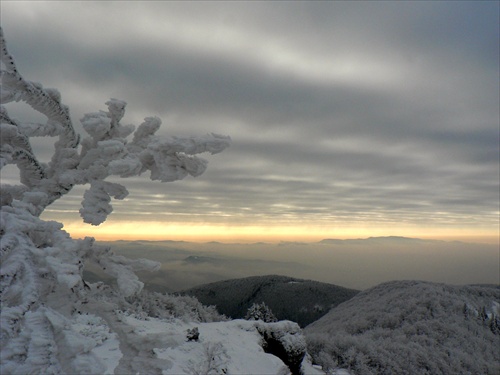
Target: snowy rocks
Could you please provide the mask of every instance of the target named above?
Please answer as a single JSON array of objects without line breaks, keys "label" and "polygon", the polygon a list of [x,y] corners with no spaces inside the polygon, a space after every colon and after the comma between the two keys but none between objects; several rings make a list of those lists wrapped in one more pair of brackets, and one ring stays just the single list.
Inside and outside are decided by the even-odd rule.
[{"label": "snowy rocks", "polygon": [[303,373],[301,368],[303,360],[306,354],[306,342],[304,337],[298,324],[290,321],[279,321],[281,322],[269,323],[257,322],[256,327],[263,339],[263,348],[266,352],[274,355],[281,359],[289,368],[293,375],[298,375]]},{"label": "snowy rocks", "polygon": [[199,332],[198,327],[193,327],[195,328],[189,329],[187,330],[187,334],[186,336],[188,341],[198,341],[200,333],[199,335]]}]

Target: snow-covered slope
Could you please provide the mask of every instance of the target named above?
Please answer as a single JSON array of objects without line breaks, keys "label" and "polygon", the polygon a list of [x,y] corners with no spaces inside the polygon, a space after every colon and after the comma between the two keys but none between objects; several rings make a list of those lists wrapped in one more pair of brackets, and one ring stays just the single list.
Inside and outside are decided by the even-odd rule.
[{"label": "snow-covered slope", "polygon": [[333,309],[325,316],[305,328],[309,351],[315,360],[326,369],[340,367],[349,369],[352,374],[500,374],[500,289],[496,286],[458,286],[416,281],[396,281],[379,285],[363,292]]},{"label": "snow-covered slope", "polygon": [[[212,309],[203,306],[192,297],[179,297],[146,292],[142,295],[126,298],[112,288],[101,283],[91,285],[86,297],[72,314],[63,314],[55,309],[52,301],[52,307],[43,309],[49,327],[38,322],[41,318],[29,312],[25,314],[28,322],[20,336],[31,336],[27,349],[16,345],[16,341],[6,337],[2,344],[2,358],[0,364],[0,374],[67,374],[71,373],[108,374],[202,374],[206,375],[213,374],[325,374],[313,366],[306,352],[305,338],[297,324],[289,321],[270,323],[242,320],[226,320]],[[39,350],[44,344],[49,350]],[[58,301],[62,308],[64,301]]]},{"label": "snow-covered slope", "polygon": [[[185,315],[169,314],[168,307],[156,318],[146,315],[139,305],[127,311],[115,310],[116,302],[96,301],[86,303],[73,318],[71,328],[79,336],[78,340],[85,342],[95,362],[100,364],[103,374],[243,374],[290,374],[290,366],[277,356],[266,352],[266,332],[270,332],[282,342],[290,354],[299,351],[305,352],[305,338],[296,323],[285,321],[269,324],[258,321],[236,320],[212,322],[201,322],[198,317],[201,311],[196,311],[195,315],[190,314],[196,307],[192,300],[186,304],[185,297],[175,297],[151,293],[147,298],[159,299],[161,304],[166,301],[184,311]],[[301,361],[301,370],[303,374],[324,374],[320,370],[312,366],[309,357],[305,356]],[[195,340],[191,333],[194,329],[199,335]],[[85,373],[85,367],[81,367],[81,373]]]},{"label": "snow-covered slope", "polygon": [[[147,318],[116,311],[108,311],[103,319],[93,314],[84,314],[75,318],[73,329],[87,338],[93,347],[91,352],[95,359],[103,364],[103,374],[191,374],[289,374],[290,370],[281,359],[274,355],[265,353],[261,343],[262,337],[257,328],[259,323],[243,320],[210,323],[186,322],[181,319]],[[303,370],[305,374],[322,374],[305,360]],[[187,332],[197,327],[199,332],[199,340],[187,340]],[[290,322],[279,322],[284,331],[295,324]]]}]

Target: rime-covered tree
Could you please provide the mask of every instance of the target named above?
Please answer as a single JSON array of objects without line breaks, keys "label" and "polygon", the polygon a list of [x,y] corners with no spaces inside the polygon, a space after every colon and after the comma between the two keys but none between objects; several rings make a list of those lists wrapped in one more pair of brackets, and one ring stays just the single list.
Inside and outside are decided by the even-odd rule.
[{"label": "rime-covered tree", "polygon": [[273,322],[277,322],[277,319],[270,308],[263,302],[259,304],[257,303],[252,304],[252,306],[248,309],[246,314],[245,319],[250,320],[261,320],[268,323]]},{"label": "rime-covered tree", "polygon": [[500,304],[500,290],[497,286],[481,285],[460,286],[409,280],[387,282],[364,291],[333,309],[327,314],[305,328],[309,354],[327,371],[334,372],[336,368],[345,368],[355,374],[500,374],[500,338],[491,327],[491,319],[498,311]]},{"label": "rime-covered tree", "polygon": [[[110,248],[99,245],[90,237],[74,241],[58,222],[41,220],[39,216],[45,208],[67,193],[76,185],[89,185],[79,210],[84,222],[94,225],[103,223],[112,210],[111,198],[124,199],[128,193],[125,186],[105,180],[111,176],[127,177],[140,175],[149,171],[151,179],[167,182],[181,179],[188,175],[199,176],[207,168],[207,161],[196,155],[206,152],[216,154],[230,145],[229,137],[213,134],[192,138],[162,137],[155,135],[162,121],[155,117],[148,117],[137,127],[121,124],[127,103],[113,98],[107,102],[107,110],[87,114],[80,120],[87,135],[82,141],[74,129],[68,107],[62,104],[59,92],[23,78],[7,49],[3,33],[0,28],[1,59],[0,168],[16,164],[20,173],[19,185],[1,185],[0,242],[0,300],[1,304],[0,335],[2,346],[0,367],[1,373],[23,374],[35,372],[47,374],[58,373],[102,373],[99,362],[92,360],[87,342],[68,328],[71,316],[79,311],[83,304],[98,298],[99,291],[91,290],[81,278],[86,263],[95,263],[104,271],[117,279],[118,293],[124,297],[138,293],[144,287],[133,271],[156,270],[159,264],[146,260],[131,260],[113,254]],[[48,118],[42,123],[30,123],[12,118],[7,111],[7,105],[12,102],[23,102]],[[57,137],[52,158],[48,164],[39,161],[30,144],[30,137]]]}]

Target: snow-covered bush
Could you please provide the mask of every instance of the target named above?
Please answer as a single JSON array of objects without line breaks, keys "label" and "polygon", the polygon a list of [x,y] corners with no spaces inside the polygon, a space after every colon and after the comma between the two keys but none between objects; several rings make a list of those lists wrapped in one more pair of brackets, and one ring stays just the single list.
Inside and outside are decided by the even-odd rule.
[{"label": "snow-covered bush", "polygon": [[[118,292],[122,297],[133,296],[144,287],[133,271],[158,270],[159,264],[144,259],[132,260],[113,254],[109,247],[97,245],[92,237],[74,241],[58,222],[43,221],[39,217],[46,207],[67,193],[76,185],[90,185],[84,195],[80,212],[84,222],[94,225],[102,224],[112,211],[111,198],[122,199],[129,193],[123,185],[105,180],[110,176],[131,177],[150,171],[150,179],[165,182],[181,179],[188,175],[198,176],[206,170],[207,162],[196,155],[205,152],[216,154],[230,145],[229,137],[212,134],[200,137],[182,138],[172,137],[162,138],[155,135],[162,121],[155,117],[147,117],[139,127],[121,124],[127,103],[113,98],[107,102],[107,110],[87,114],[80,120],[88,136],[81,141],[73,126],[68,107],[63,104],[58,91],[24,79],[17,69],[13,58],[8,52],[3,33],[0,27],[1,93],[0,120],[0,168],[10,165],[17,165],[21,182],[17,185],[1,184],[0,241],[0,300],[1,304],[0,337],[2,344],[0,373],[24,374],[36,372],[45,374],[66,373],[102,373],[103,369],[99,362],[91,359],[89,340],[71,328],[70,321],[72,314],[77,314],[90,300],[99,298],[99,290],[91,291],[82,278],[83,267],[89,263],[97,264],[105,272],[117,279]],[[46,123],[28,123],[10,117],[6,107],[10,102],[23,102],[47,118]],[[39,162],[30,144],[30,137],[57,137],[52,158],[48,164]],[[114,308],[103,304],[102,309]]]},{"label": "snow-covered bush", "polygon": [[215,322],[228,320],[225,316],[219,314],[214,306],[203,306],[196,298],[187,296],[176,296],[143,290],[140,294],[127,298],[122,302],[123,310],[134,312],[136,314],[145,316],[165,319],[172,318],[180,319],[186,322]]},{"label": "snow-covered bush", "polygon": [[298,324],[290,321],[282,321],[278,322],[270,323],[257,322],[256,327],[263,339],[263,348],[266,352],[274,355],[280,358],[289,368],[293,375],[298,375],[302,374],[302,363],[306,353],[306,341]]}]

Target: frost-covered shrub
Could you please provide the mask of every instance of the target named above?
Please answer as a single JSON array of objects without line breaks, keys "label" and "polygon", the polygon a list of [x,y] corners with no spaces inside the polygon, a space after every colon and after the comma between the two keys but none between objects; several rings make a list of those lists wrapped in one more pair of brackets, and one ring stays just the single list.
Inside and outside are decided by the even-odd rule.
[{"label": "frost-covered shrub", "polygon": [[171,318],[177,318],[187,322],[215,322],[228,320],[225,316],[219,314],[214,306],[203,306],[196,298],[187,296],[177,296],[144,290],[141,293],[132,297],[125,299],[126,303],[122,307],[127,310],[143,316],[166,319]]},{"label": "frost-covered shrub", "polygon": [[302,374],[302,362],[306,354],[306,341],[298,324],[290,321],[282,321],[271,323],[256,323],[256,327],[258,331],[262,336],[263,340],[263,348],[266,352],[274,355],[280,358],[289,368],[293,375]]},{"label": "frost-covered shrub", "polygon": [[[59,92],[23,78],[8,50],[0,27],[1,92],[0,121],[0,168],[11,165],[18,166],[20,179],[18,185],[1,184],[0,239],[0,339],[2,346],[0,361],[0,373],[5,374],[41,373],[45,374],[102,373],[104,368],[90,353],[92,346],[85,335],[72,329],[72,321],[86,302],[100,300],[106,288],[92,289],[81,279],[85,264],[93,263],[117,280],[118,289],[114,292],[122,298],[135,295],[142,290],[143,285],[134,272],[159,269],[158,263],[142,259],[132,260],[113,254],[109,247],[97,245],[92,237],[74,241],[62,228],[62,224],[52,221],[43,221],[39,217],[46,207],[67,193],[76,185],[89,185],[84,195],[80,212],[84,222],[94,225],[100,225],[112,211],[111,198],[122,199],[129,193],[123,185],[105,180],[110,176],[131,177],[150,171],[150,179],[165,182],[181,179],[188,175],[198,176],[206,169],[207,161],[196,155],[205,152],[216,154],[229,146],[230,138],[214,134],[199,137],[182,138],[172,137],[161,138],[155,134],[162,122],[156,117],[147,117],[139,127],[121,124],[127,103],[113,98],[107,102],[107,110],[87,114],[80,120],[87,135],[80,143],[80,135],[75,132],[68,107],[62,104]],[[23,102],[47,118],[45,123],[31,123],[11,118],[6,107],[10,102]],[[47,164],[38,160],[30,143],[30,137],[57,137],[52,158]],[[111,309],[108,302],[95,308]]]}]

